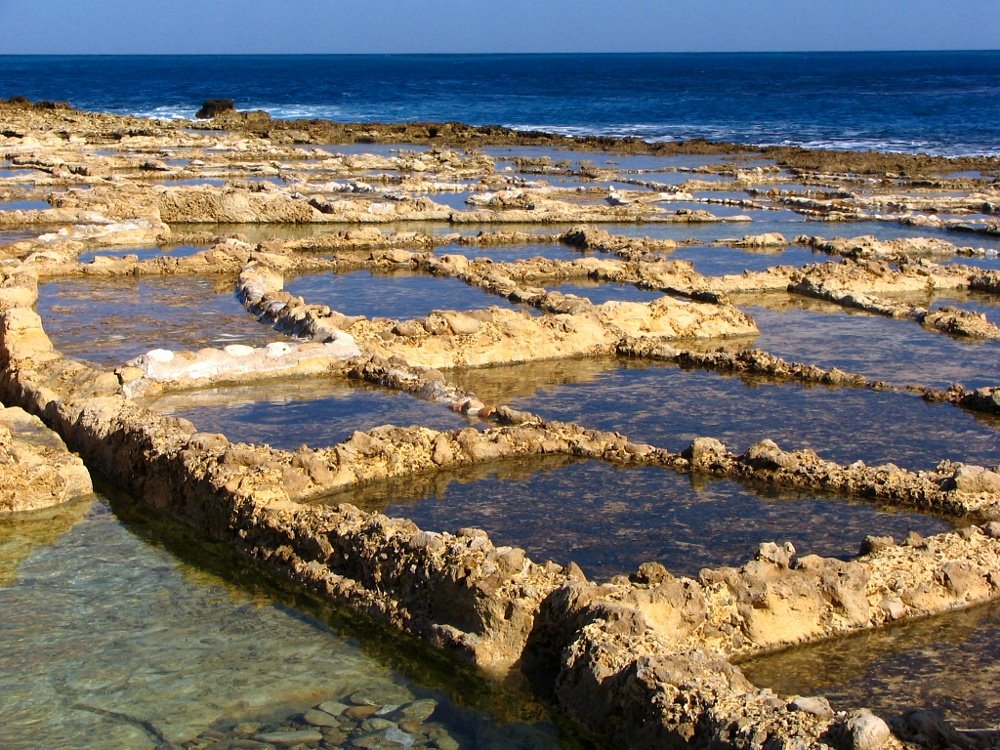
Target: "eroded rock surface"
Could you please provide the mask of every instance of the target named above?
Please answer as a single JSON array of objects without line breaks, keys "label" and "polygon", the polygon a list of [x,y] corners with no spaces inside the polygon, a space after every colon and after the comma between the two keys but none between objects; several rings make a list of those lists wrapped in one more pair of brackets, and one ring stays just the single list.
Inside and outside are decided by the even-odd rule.
[{"label": "eroded rock surface", "polygon": [[0,513],[38,510],[66,502],[93,492],[90,474],[80,458],[70,453],[58,435],[45,427],[41,420],[18,407],[0,406]]}]

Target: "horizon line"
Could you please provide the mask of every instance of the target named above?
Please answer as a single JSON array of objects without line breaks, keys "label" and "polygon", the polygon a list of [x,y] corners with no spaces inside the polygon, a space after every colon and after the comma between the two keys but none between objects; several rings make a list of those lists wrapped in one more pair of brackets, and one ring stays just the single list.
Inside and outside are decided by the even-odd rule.
[{"label": "horizon line", "polygon": [[541,51],[449,52],[18,52],[0,53],[0,57],[333,57],[363,57],[367,56],[390,57],[416,56],[437,57],[462,56],[466,57],[517,56],[644,55],[734,55],[813,54],[878,54],[993,53],[1000,52],[1000,49],[979,48],[971,49],[935,48],[931,49],[849,49],[747,50],[599,51]]}]

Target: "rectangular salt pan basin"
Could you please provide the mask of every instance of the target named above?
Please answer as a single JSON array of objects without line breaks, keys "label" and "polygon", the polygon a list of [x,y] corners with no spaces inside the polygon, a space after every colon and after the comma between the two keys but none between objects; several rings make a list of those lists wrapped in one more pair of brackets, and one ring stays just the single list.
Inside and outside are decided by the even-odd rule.
[{"label": "rectangular salt pan basin", "polygon": [[18,200],[12,201],[0,202],[0,211],[16,211],[14,210],[26,211],[45,210],[50,208],[49,202],[40,200]]},{"label": "rectangular salt pan basin", "polygon": [[955,381],[972,388],[999,385],[1000,341],[957,338],[923,328],[913,320],[888,318],[845,309],[831,304],[805,299],[792,298],[765,303],[736,304],[755,318],[761,333],[754,346],[786,359],[813,364],[826,368],[835,367],[899,385],[914,384],[946,389]]},{"label": "rectangular salt pan basin", "polygon": [[835,260],[828,255],[795,245],[754,250],[724,246],[711,246],[699,245],[682,247],[663,255],[672,260],[686,260],[692,262],[698,272],[709,276],[738,275],[746,271],[757,272],[781,265],[791,265],[800,267],[812,263],[829,262]]},{"label": "rectangular salt pan basin", "polygon": [[173,394],[148,402],[148,407],[167,415],[189,419],[200,431],[224,433],[234,442],[265,443],[279,449],[294,450],[304,443],[314,448],[331,446],[347,439],[357,430],[369,430],[387,424],[402,426],[417,425],[443,430],[460,429],[470,425],[470,421],[449,409],[447,404],[427,401],[405,394],[350,380],[324,378],[315,380],[286,380],[246,386],[228,386]]},{"label": "rectangular salt pan basin", "polygon": [[457,254],[470,258],[488,257],[497,262],[512,262],[539,257],[555,260],[568,261],[577,260],[584,257],[594,257],[595,253],[589,252],[584,253],[564,244],[553,242],[551,243],[538,243],[519,245],[480,246],[455,244],[439,246],[434,249],[435,255]]},{"label": "rectangular salt pan basin", "polygon": [[883,716],[896,716],[914,708],[934,710],[958,727],[979,729],[994,726],[1000,713],[1000,692],[983,687],[1000,683],[1000,604],[992,604],[788,650],[744,662],[740,666],[751,681],[785,695],[822,695],[838,706],[869,706]]},{"label": "rectangular salt pan basin", "polygon": [[263,346],[272,341],[289,339],[248,314],[235,295],[233,280],[169,277],[137,279],[131,277],[104,279],[85,278],[54,281],[40,285],[37,309],[46,331],[56,347],[65,354],[105,367],[117,366],[128,360],[157,348],[194,351],[206,347],[220,348],[230,344]]},{"label": "rectangular salt pan basin", "polygon": [[512,460],[454,471],[439,472],[342,491],[325,502],[347,502],[392,516],[409,518],[423,529],[453,531],[464,526],[487,530],[495,544],[523,547],[535,560],[553,559],[560,564],[576,561],[590,577],[603,580],[620,573],[630,573],[645,561],[656,560],[678,575],[696,576],[701,567],[742,564],[752,558],[757,546],[764,541],[791,541],[800,552],[845,557],[854,555],[862,538],[870,533],[904,536],[912,529],[928,535],[951,527],[944,520],[913,513],[884,512],[870,505],[837,499],[751,489],[728,481],[697,479],[660,468],[619,469],[602,462],[555,457],[544,460]]},{"label": "rectangular salt pan basin", "polygon": [[563,284],[555,286],[548,286],[546,290],[583,297],[598,305],[610,301],[618,301],[644,303],[652,302],[662,297],[663,293],[657,291],[641,289],[633,285],[612,283],[582,282],[571,284]]},{"label": "rectangular salt pan basin", "polygon": [[[325,273],[305,275],[286,280],[285,289],[291,294],[302,297],[307,303],[327,305],[341,313],[369,317],[382,317],[400,320],[424,317],[434,310],[448,309],[457,310],[483,309],[494,306],[512,308],[516,307],[502,297],[490,294],[457,279],[436,277],[428,275],[404,273],[388,275],[360,271],[342,274]],[[516,309],[529,309],[522,306]]]},{"label": "rectangular salt pan basin", "polygon": [[999,417],[969,413],[948,404],[931,404],[914,395],[845,388],[784,384],[758,377],[726,375],[700,370],[685,370],[676,366],[607,359],[573,360],[450,372],[450,379],[487,403],[511,405],[548,419],[576,422],[590,428],[621,432],[631,439],[680,452],[696,437],[716,437],[738,454],[762,439],[771,438],[787,450],[810,448],[826,459],[848,464],[860,459],[871,465],[889,462],[914,470],[931,468],[943,459],[993,466],[1000,463]]},{"label": "rectangular salt pan basin", "polygon": [[82,263],[90,263],[97,257],[120,258],[127,255],[136,255],[139,261],[154,259],[160,257],[188,257],[208,249],[208,246],[181,245],[169,247],[114,248],[105,248],[87,251],[79,255],[77,260]]}]

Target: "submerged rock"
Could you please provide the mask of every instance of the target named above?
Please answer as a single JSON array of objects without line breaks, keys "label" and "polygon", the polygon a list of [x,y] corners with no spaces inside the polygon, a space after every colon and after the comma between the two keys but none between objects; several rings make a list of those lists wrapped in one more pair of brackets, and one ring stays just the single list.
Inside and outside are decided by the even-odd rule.
[{"label": "submerged rock", "polygon": [[256,740],[281,747],[290,747],[307,743],[315,743],[322,742],[324,738],[321,732],[313,730],[296,730],[267,732],[258,734],[254,736]]}]

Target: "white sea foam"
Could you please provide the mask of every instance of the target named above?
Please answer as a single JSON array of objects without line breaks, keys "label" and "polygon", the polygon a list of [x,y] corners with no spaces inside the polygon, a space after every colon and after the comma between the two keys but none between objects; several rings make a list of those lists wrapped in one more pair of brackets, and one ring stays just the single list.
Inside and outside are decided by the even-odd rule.
[{"label": "white sea foam", "polygon": [[[981,144],[958,141],[912,140],[867,136],[861,129],[851,128],[840,131],[814,126],[796,128],[793,133],[787,128],[751,123],[738,127],[698,122],[660,123],[645,122],[604,124],[599,126],[547,122],[521,123],[506,122],[505,126],[517,131],[541,131],[572,137],[632,137],[654,142],[663,142],[696,139],[762,146],[789,146],[829,150],[874,151],[893,153],[921,153],[949,157],[972,156],[1000,156],[1000,147],[984,149]],[[274,119],[325,119],[346,122],[387,121],[411,121],[435,118],[416,115],[410,110],[401,107],[377,108],[362,105],[348,108],[330,104],[316,105],[282,105],[266,102],[237,102],[240,110],[264,110]],[[173,104],[128,113],[141,117],[164,120],[193,119],[198,107]]]},{"label": "white sea foam", "polygon": [[[354,113],[346,113],[342,108],[331,105],[281,105],[270,103],[248,102],[235,102],[239,111],[250,111],[261,110],[267,112],[273,119],[300,119],[361,120],[369,118],[359,117]],[[162,105],[145,109],[118,112],[146,118],[164,120],[193,119],[201,104],[189,105],[175,104],[173,105]]]},{"label": "white sea foam", "polygon": [[301,105],[278,105],[265,103],[254,107],[246,107],[250,109],[261,109],[268,112],[273,119],[311,119],[316,118],[334,120],[347,119],[342,108],[332,105],[315,105],[311,106]]},{"label": "white sea foam", "polygon": [[146,110],[129,113],[141,117],[164,120],[193,119],[195,113],[198,107],[188,107],[181,105],[162,105]]},{"label": "white sea foam", "polygon": [[908,140],[865,137],[859,130],[848,130],[836,135],[813,128],[806,129],[796,137],[761,126],[738,129],[712,125],[635,123],[592,126],[545,124],[507,124],[511,129],[519,131],[543,131],[571,137],[636,137],[652,142],[664,142],[695,139],[761,146],[787,146],[829,150],[860,151],[876,151],[890,153],[917,153],[954,158],[966,156],[1000,156],[1000,148],[984,149],[978,144],[955,142],[940,142],[928,140]]}]

